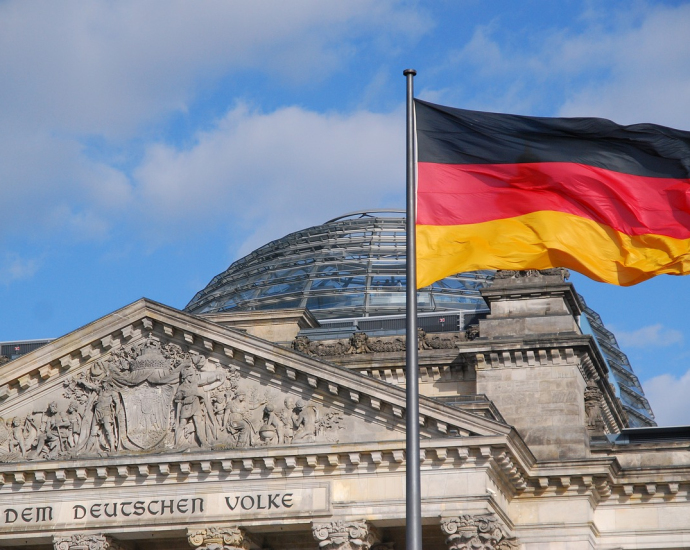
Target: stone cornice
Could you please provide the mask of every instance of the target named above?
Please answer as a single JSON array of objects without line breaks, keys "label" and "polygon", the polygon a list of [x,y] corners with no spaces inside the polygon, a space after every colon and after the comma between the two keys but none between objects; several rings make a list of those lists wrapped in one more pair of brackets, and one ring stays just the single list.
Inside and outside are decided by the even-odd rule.
[{"label": "stone cornice", "polygon": [[560,282],[548,281],[544,279],[534,278],[519,279],[518,284],[504,283],[496,280],[493,285],[482,288],[480,292],[483,298],[490,304],[495,301],[503,299],[511,299],[522,298],[531,299],[538,297],[561,296],[567,304],[571,314],[576,316],[581,314],[581,308],[580,303],[575,292],[573,284],[565,281]]},{"label": "stone cornice", "polygon": [[[359,475],[404,470],[405,462],[405,441],[393,441],[364,444],[315,445],[299,447],[288,447],[234,449],[230,458],[225,451],[203,452],[183,454],[95,459],[84,459],[77,461],[33,462],[0,465],[0,492],[15,492],[94,487],[155,485],[168,483],[256,478],[261,479],[303,479],[302,475],[329,476],[355,473]],[[526,487],[520,456],[525,454],[522,441],[501,436],[424,440],[421,443],[421,470],[435,470],[443,468],[489,467],[517,493]]]},{"label": "stone cornice", "polygon": [[244,324],[248,323],[260,325],[270,325],[283,323],[286,321],[293,321],[301,328],[315,328],[320,326],[319,322],[308,309],[298,309],[263,310],[202,314],[195,315],[216,323],[231,326],[235,324]]},{"label": "stone cornice", "polygon": [[[316,481],[342,475],[376,475],[381,472],[404,471],[405,463],[404,441],[383,443],[327,445],[319,445],[298,449],[288,447],[234,450],[232,459],[217,451],[153,457],[128,457],[116,459],[85,459],[77,466],[67,462],[50,462],[3,465],[0,469],[1,492],[17,493],[59,489],[120,487],[165,486],[182,482],[234,481],[255,479],[262,482],[274,479],[305,481],[305,475]],[[538,463],[530,456],[525,456],[521,441],[501,436],[460,438],[445,440],[425,440],[421,442],[421,468],[423,473],[446,469],[484,469],[507,493],[508,498],[535,498],[578,495],[590,498],[596,503],[612,498],[625,499],[637,494],[637,499],[663,498],[667,500],[690,493],[690,468],[647,469],[631,471],[622,469],[616,459],[612,457]]]}]

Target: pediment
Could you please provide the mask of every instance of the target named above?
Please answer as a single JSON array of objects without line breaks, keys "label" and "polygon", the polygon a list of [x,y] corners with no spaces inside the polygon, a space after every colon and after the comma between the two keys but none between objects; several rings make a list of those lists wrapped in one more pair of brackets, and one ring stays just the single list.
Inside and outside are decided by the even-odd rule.
[{"label": "pediment", "polygon": [[[401,389],[209,321],[154,302],[142,299],[0,368],[0,462],[15,462],[65,460],[99,457],[290,446],[341,444],[405,439],[405,393]],[[422,398],[420,402],[420,429],[423,438],[448,437],[452,434],[471,435],[506,435],[510,427]]]}]

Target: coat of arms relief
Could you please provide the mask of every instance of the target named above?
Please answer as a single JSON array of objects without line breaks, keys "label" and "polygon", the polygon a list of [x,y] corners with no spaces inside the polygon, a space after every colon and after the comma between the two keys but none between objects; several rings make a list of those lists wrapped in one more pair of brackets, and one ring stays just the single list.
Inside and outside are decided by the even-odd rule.
[{"label": "coat of arms relief", "polygon": [[87,369],[64,380],[62,390],[37,401],[35,406],[21,407],[22,413],[0,419],[0,461],[50,460],[92,456],[177,451],[192,449],[225,449],[337,441],[347,421],[341,412],[327,409],[309,400],[242,378],[239,367],[223,364],[196,351],[186,350],[173,342],[163,343],[152,335],[136,343],[120,347],[104,358],[90,364]]}]

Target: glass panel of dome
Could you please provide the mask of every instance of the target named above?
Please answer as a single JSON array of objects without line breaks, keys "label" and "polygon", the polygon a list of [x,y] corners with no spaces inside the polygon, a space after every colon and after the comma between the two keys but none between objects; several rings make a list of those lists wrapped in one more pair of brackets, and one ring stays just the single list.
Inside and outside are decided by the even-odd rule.
[{"label": "glass panel of dome", "polygon": [[432,305],[431,298],[431,294],[428,292],[418,292],[418,305],[421,307],[429,307]]},{"label": "glass panel of dome", "polygon": [[235,307],[241,302],[253,298],[256,291],[252,290],[242,292],[232,297],[225,302],[222,307],[224,309]]},{"label": "glass panel of dome", "polygon": [[372,277],[371,282],[371,286],[374,288],[382,287],[384,288],[388,287],[405,288],[406,286],[406,279],[403,277],[392,275],[387,276],[376,276]]},{"label": "glass panel of dome", "polygon": [[305,286],[305,281],[299,281],[291,284],[285,283],[280,283],[276,284],[263,288],[259,289],[259,293],[257,296],[257,298],[268,296],[273,296],[282,294],[286,294],[296,292],[303,290]]},{"label": "glass panel of dome", "polygon": [[369,305],[374,307],[391,306],[400,306],[404,307],[406,302],[406,296],[404,292],[369,292]]},{"label": "glass panel of dome", "polygon": [[311,288],[313,290],[338,289],[342,288],[339,279],[324,279],[322,280],[318,280],[313,282]]},{"label": "glass panel of dome", "polygon": [[312,269],[305,267],[300,267],[296,268],[280,269],[270,274],[269,280],[288,279],[306,278]]},{"label": "glass panel of dome", "polygon": [[320,274],[325,273],[329,274],[336,273],[342,276],[346,276],[350,274],[358,274],[365,271],[365,267],[360,263],[345,263],[341,261],[337,261],[317,267],[317,273]]},{"label": "glass panel of dome", "polygon": [[342,284],[343,288],[361,288],[366,286],[366,278],[363,276],[356,277],[344,277],[346,278],[341,277]]},{"label": "glass panel of dome", "polygon": [[261,303],[260,309],[278,309],[297,308],[302,307],[302,298],[296,298],[298,299],[282,300],[271,303]]},{"label": "glass panel of dome", "polygon": [[356,293],[354,294],[342,294],[310,297],[307,301],[306,307],[311,310],[314,309],[323,309],[347,307],[358,306],[364,306],[364,293]]},{"label": "glass panel of dome", "polygon": [[442,288],[454,290],[475,290],[478,286],[475,281],[470,281],[453,278],[447,278],[433,284],[432,287],[437,288]]},{"label": "glass panel of dome", "polygon": [[389,260],[385,262],[380,262],[373,260],[371,263],[370,271],[374,274],[386,275],[386,276],[392,273],[399,274],[404,274],[406,265],[404,261],[393,263]]},{"label": "glass panel of dome", "polygon": [[450,306],[454,304],[468,304],[472,303],[483,302],[480,298],[474,299],[464,296],[443,294],[433,293],[433,299],[436,305]]}]

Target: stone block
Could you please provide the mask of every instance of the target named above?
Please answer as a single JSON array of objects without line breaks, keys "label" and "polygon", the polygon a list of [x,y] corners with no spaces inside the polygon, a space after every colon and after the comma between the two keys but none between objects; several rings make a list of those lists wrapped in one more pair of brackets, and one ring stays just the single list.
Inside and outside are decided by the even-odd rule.
[{"label": "stone block", "polygon": [[570,314],[570,313],[562,297],[558,296],[551,297],[520,299],[514,300],[508,299],[493,301],[491,304],[491,313],[490,318],[513,317],[524,317],[539,316],[559,314]]},{"label": "stone block", "polygon": [[579,333],[579,328],[573,317],[569,315],[560,316],[554,315],[540,317],[510,318],[500,318],[496,319],[490,318],[479,320],[479,326],[480,334],[486,338],[526,336],[533,334]]}]

